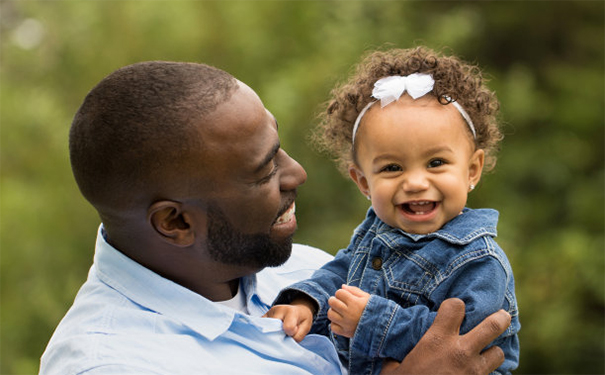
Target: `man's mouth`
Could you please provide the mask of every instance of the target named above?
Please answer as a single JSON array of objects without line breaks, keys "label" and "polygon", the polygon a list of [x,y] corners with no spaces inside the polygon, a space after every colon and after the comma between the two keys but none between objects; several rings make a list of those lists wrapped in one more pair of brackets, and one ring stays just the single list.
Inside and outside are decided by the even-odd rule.
[{"label": "man's mouth", "polygon": [[274,225],[278,225],[287,223],[291,221],[295,216],[295,204],[296,203],[292,202],[291,206],[281,215],[277,218],[274,224]]},{"label": "man's mouth", "polygon": [[410,202],[402,204],[403,211],[409,214],[414,215],[424,215],[429,213],[433,211],[437,207],[438,203],[433,201],[413,201],[415,202]]}]

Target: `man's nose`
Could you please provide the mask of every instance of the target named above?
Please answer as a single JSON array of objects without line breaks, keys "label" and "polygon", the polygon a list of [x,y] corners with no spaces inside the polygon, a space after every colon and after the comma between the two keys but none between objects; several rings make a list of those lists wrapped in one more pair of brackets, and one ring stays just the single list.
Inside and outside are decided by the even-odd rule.
[{"label": "man's nose", "polygon": [[297,161],[291,158],[283,149],[279,151],[284,153],[283,158],[282,166],[283,170],[280,176],[280,190],[285,191],[289,191],[295,189],[306,181],[307,177],[306,171],[304,169]]}]

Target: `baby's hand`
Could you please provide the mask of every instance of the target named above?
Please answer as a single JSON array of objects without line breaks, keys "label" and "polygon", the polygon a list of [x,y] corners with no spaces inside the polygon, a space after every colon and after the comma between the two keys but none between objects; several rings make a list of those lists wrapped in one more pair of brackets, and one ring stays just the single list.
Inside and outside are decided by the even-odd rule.
[{"label": "baby's hand", "polygon": [[293,301],[291,305],[277,305],[271,308],[263,317],[275,318],[283,321],[283,330],[287,335],[292,337],[295,341],[300,342],[307,334],[310,330],[313,322],[313,313],[311,308],[305,304],[298,304],[297,301]]},{"label": "baby's hand", "polygon": [[341,289],[336,292],[334,296],[330,297],[328,301],[330,308],[327,315],[331,322],[332,333],[349,338],[353,337],[359,321],[371,295],[356,287],[343,285]]}]

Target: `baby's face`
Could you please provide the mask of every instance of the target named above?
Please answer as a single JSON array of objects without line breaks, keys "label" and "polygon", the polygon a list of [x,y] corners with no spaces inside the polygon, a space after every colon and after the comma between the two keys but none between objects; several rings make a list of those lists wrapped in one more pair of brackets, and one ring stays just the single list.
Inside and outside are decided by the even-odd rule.
[{"label": "baby's face", "polygon": [[410,233],[424,234],[437,231],[448,221],[458,215],[465,206],[470,185],[476,185],[480,178],[484,155],[483,150],[476,150],[467,124],[453,105],[442,105],[434,97],[426,96],[415,100],[404,94],[399,100],[381,108],[379,103],[374,104],[363,118],[356,138],[357,158],[359,165],[351,169],[351,176],[364,194],[371,196],[372,204],[377,214],[385,223]]}]

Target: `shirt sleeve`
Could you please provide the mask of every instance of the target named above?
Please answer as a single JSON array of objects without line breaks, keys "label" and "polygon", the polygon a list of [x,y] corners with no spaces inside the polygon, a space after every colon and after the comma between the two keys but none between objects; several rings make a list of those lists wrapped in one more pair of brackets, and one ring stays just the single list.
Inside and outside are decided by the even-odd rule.
[{"label": "shirt sleeve", "polygon": [[143,373],[151,375],[157,374],[158,375],[162,374],[159,372],[152,372],[147,368],[143,368],[132,366],[126,365],[113,364],[109,365],[105,365],[97,366],[82,372],[79,372],[78,375],[138,375]]}]

